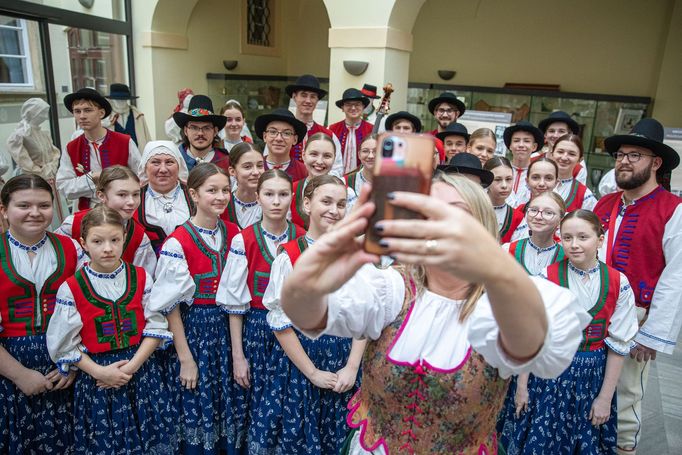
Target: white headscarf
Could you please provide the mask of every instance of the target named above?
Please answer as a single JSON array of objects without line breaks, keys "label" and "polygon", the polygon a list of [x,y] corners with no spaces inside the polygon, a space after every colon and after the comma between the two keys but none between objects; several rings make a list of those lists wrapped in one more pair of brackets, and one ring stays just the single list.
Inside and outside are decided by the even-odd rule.
[{"label": "white headscarf", "polygon": [[166,140],[149,141],[145,146],[138,171],[138,175],[142,183],[145,184],[149,181],[145,170],[147,162],[156,155],[165,154],[172,156],[178,162],[179,168],[179,179],[184,182],[187,180],[189,172],[186,164],[177,146],[174,142]]},{"label": "white headscarf", "polygon": [[14,133],[22,137],[30,135],[32,128],[40,129],[39,126],[49,118],[49,111],[50,107],[48,103],[39,98],[30,98],[22,105],[21,112],[21,119]]}]

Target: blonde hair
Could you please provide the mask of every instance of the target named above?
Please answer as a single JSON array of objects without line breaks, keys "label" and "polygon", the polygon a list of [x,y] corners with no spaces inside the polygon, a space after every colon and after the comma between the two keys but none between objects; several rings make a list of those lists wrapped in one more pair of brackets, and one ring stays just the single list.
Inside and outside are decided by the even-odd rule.
[{"label": "blonde hair", "polygon": [[[482,224],[483,228],[493,237],[498,238],[498,228],[496,216],[489,199],[481,186],[460,175],[439,173],[433,177],[432,183],[440,182],[450,185],[457,191],[468,207],[470,215]],[[417,266],[398,266],[399,270],[416,284],[416,296],[411,295],[412,291],[408,286],[409,299],[421,295],[428,285],[425,268],[422,264]],[[473,312],[477,302],[484,292],[483,284],[471,283],[459,316],[460,322],[464,322]]]},{"label": "blonde hair", "polygon": [[478,128],[470,135],[468,143],[469,145],[473,144],[477,140],[483,138],[490,138],[497,145],[497,138],[495,134],[491,129],[487,128]]}]

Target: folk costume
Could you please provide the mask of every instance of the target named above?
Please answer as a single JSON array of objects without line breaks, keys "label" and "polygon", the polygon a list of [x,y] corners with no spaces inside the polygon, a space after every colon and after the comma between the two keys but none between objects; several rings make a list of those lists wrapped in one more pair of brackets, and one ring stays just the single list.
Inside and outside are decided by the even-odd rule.
[{"label": "folk costume", "polygon": [[[515,208],[530,201],[531,193],[527,185],[528,167],[516,167],[512,161],[513,180],[512,193],[507,199],[507,203]],[[544,135],[541,130],[536,127],[531,123],[527,121],[521,121],[513,125],[506,128],[503,134],[504,142],[507,148],[510,149],[513,135],[517,132],[522,131],[533,135],[534,140],[539,148],[544,142]],[[531,150],[527,153],[530,155],[536,150]]]},{"label": "folk costume", "polygon": [[293,159],[289,161],[282,164],[276,165],[266,159],[264,162],[264,170],[275,169],[279,169],[283,171],[290,176],[293,182],[296,182],[307,177],[308,173],[306,168],[304,164],[300,161]]},{"label": "folk costume", "polygon": [[229,159],[229,151],[219,147],[214,147],[202,158],[195,157],[191,152],[186,144],[183,143],[178,146],[189,171],[191,171],[197,164],[205,162],[213,163],[227,172],[229,169],[230,164]]},{"label": "folk costume", "polygon": [[559,179],[554,191],[561,196],[565,203],[566,207],[566,213],[568,213],[578,209],[583,209],[592,211],[597,202],[597,200],[591,190],[574,178],[568,179]]},{"label": "folk costume", "polygon": [[177,413],[177,432],[182,453],[212,454],[225,449],[231,454],[238,441],[238,422],[234,413],[235,401],[232,379],[232,368],[230,334],[226,315],[216,303],[216,295],[232,240],[238,234],[238,226],[218,221],[214,229],[202,228],[188,221],[181,225],[166,239],[160,253],[155,282],[151,298],[159,304],[166,315],[179,305],[186,339],[199,373],[196,389],[191,390],[181,387],[177,379],[180,373],[180,363],[174,352],[164,359],[170,376],[167,380],[175,397],[174,406]]},{"label": "folk costume", "polygon": [[372,265],[365,265],[338,290],[327,296],[327,325],[321,334],[370,339],[363,360],[363,385],[348,405],[348,425],[357,431],[350,442],[347,454],[436,453],[458,453],[469,454],[496,453],[495,421],[502,404],[508,375],[529,372],[542,377],[555,377],[569,364],[580,341],[580,331],[590,317],[576,306],[575,298],[570,292],[544,280],[532,279],[543,298],[550,326],[541,350],[533,359],[521,364],[510,359],[499,346],[499,329],[486,294],[479,299],[473,312],[463,323],[459,319],[462,301],[455,301],[426,290],[418,291],[414,281],[392,268],[381,270]]},{"label": "folk costume", "polygon": [[[62,374],[66,375],[81,360],[83,351],[102,367],[121,360],[131,360],[145,336],[162,339],[161,350],[173,339],[166,318],[160,313],[161,307],[150,298],[152,278],[144,269],[123,262],[111,273],[99,273],[87,265],[66,280],[59,288],[54,315],[47,332],[47,345],[50,355]],[[161,367],[153,353],[126,384],[118,388],[103,389],[97,385],[97,380],[84,372],[79,373],[74,384],[74,440],[76,453],[135,453],[163,454],[175,450],[173,423],[174,416],[170,412],[168,391],[161,381]]]},{"label": "folk costume", "polygon": [[112,109],[112,113],[107,119],[107,123],[106,127],[114,131],[128,135],[135,143],[138,148],[142,150],[151,139],[144,114],[128,102],[139,97],[132,95],[128,86],[120,83],[112,83],[110,86],[110,91],[107,97],[111,101]]},{"label": "folk costume", "polygon": [[[95,198],[95,185],[92,180],[91,173],[100,171],[112,165],[120,165],[127,166],[134,171],[138,169],[140,161],[140,153],[134,141],[127,135],[108,130],[103,137],[90,142],[83,133],[68,143],[60,158],[60,162],[56,176],[57,188],[70,200],[78,199],[78,210],[88,209],[98,202]],[[83,88],[65,97],[64,102],[68,110],[72,112],[72,105],[75,100],[84,99],[94,101],[105,110],[105,117],[111,113],[111,104],[94,89]]]},{"label": "folk costume", "polygon": [[[265,400],[270,406],[270,412],[258,419],[257,424],[269,430],[264,442],[275,445],[269,447],[262,443],[250,446],[251,451],[276,448],[283,453],[337,455],[349,431],[346,422],[346,406],[359,385],[359,380],[351,390],[341,393],[316,387],[291,361],[280,344],[276,342],[269,359],[274,373],[265,390]],[[281,331],[292,327],[291,322],[281,308],[280,295],[285,280],[303,251],[314,241],[306,235],[281,245],[279,254],[273,263],[270,282],[263,298],[264,305],[268,308],[267,320],[271,331]],[[351,349],[352,339],[325,335],[313,340],[301,334],[297,334],[302,347],[314,365],[322,371],[337,372],[346,366]]]},{"label": "folk costume", "polygon": [[[57,291],[62,283],[77,270],[83,258],[83,252],[75,241],[65,236],[48,233],[35,245],[26,245],[15,239],[8,230],[0,236],[0,292],[3,297],[0,301],[0,345],[13,357],[25,367],[45,375],[56,368],[48,353],[45,334],[54,313]],[[73,448],[73,395],[71,389],[46,392],[27,397],[9,378],[0,377],[0,453],[25,454],[55,454],[70,453]],[[36,254],[31,261],[29,253]]]},{"label": "folk costume", "polygon": [[244,202],[238,199],[236,192],[232,192],[230,200],[226,209],[221,216],[221,219],[226,222],[230,222],[235,224],[242,230],[261,220],[262,218],[262,209],[257,201],[249,202]]},{"label": "folk costume", "polygon": [[522,239],[505,244],[501,247],[505,250],[508,251],[525,270],[530,276],[535,276],[541,273],[544,268],[556,262],[564,259],[565,254],[562,246],[555,242],[552,246],[542,248],[535,245],[530,236]]},{"label": "folk costume", "polygon": [[607,350],[622,356],[628,356],[630,349],[629,342],[637,330],[633,292],[625,275],[601,262],[589,270],[577,269],[567,258],[549,266],[541,275],[558,285],[570,289],[578,298],[579,305],[592,316],[592,320],[583,333],[583,338],[570,366],[557,379],[543,379],[530,375],[528,383],[528,409],[517,418],[515,401],[516,383],[510,385],[498,428],[501,435],[500,445],[505,448],[507,454],[548,453],[572,453],[613,454],[616,449],[617,416],[615,393],[611,405],[611,413],[608,421],[595,429],[589,418],[592,404],[600,392],[605,377]]},{"label": "folk costume", "polygon": [[[124,239],[123,252],[121,258],[124,261],[143,268],[152,276],[155,270],[157,260],[155,252],[143,226],[132,218],[126,222],[126,230]],[[72,238],[78,242],[81,237],[81,228],[82,220],[89,210],[83,210],[67,217],[62,224],[55,232]]]},{"label": "folk costume", "polygon": [[[351,124],[348,119],[329,125],[329,130],[339,139],[340,147],[336,151],[337,154],[341,153],[344,167],[344,174],[351,172],[360,166],[360,161],[358,155],[359,146],[364,138],[372,133],[373,125],[366,121],[361,119],[356,123]],[[361,101],[365,109],[371,101],[361,91],[351,88],[344,91],[341,99],[336,101],[336,106],[342,109],[345,102],[350,101]]]},{"label": "folk costume", "polygon": [[[466,109],[465,103],[458,99],[454,93],[448,92],[442,92],[439,96],[430,100],[428,104],[428,109],[431,114],[435,117],[436,116],[435,111],[440,104],[445,103],[451,106],[458,111],[458,118],[462,116]],[[440,126],[437,126],[434,130],[427,132],[433,136],[437,136],[440,131],[439,130]],[[452,122],[455,123],[456,119]]]},{"label": "folk costume", "polygon": [[[293,187],[292,198],[289,211],[289,217],[293,223],[305,229],[307,229],[309,225],[309,217],[304,211],[303,206],[304,192],[308,182],[307,178],[294,182]],[[356,193],[351,188],[347,186],[347,197],[346,214],[349,214],[357,198]]]},{"label": "folk costume", "polygon": [[519,226],[524,222],[525,218],[523,211],[512,208],[509,204],[505,203],[500,206],[493,206],[498,224],[499,240],[501,244],[509,243],[512,241],[512,237]]},{"label": "folk costume", "polygon": [[352,172],[349,173],[344,176],[344,181],[346,182],[346,186],[350,189],[353,190],[356,195],[359,195],[361,189],[364,184],[369,182],[365,177],[363,173],[363,169],[362,165],[361,167]]},{"label": "folk costume", "polygon": [[[563,111],[554,111],[546,118],[538,122],[538,127],[545,136],[548,128],[554,123],[563,123],[567,125],[571,133],[575,135],[580,135],[580,125],[567,113]],[[575,167],[572,174],[572,177],[583,185],[587,185],[587,167],[584,159],[582,159]],[[546,143],[539,152],[536,153],[531,156],[531,162],[543,156],[550,157],[551,149]]]},{"label": "folk costume", "polygon": [[[679,278],[682,267],[682,199],[657,186],[648,194],[626,204],[622,192],[611,193],[603,197],[594,208],[594,213],[599,216],[606,231],[606,237],[600,255],[610,265],[624,274],[632,285],[640,328],[634,339],[636,343],[666,354],[673,354],[682,321],[682,283]],[[627,358],[618,385],[618,446],[634,453],[641,435],[641,402],[647,383],[649,363]],[[612,136],[605,140],[606,149],[613,156],[623,144],[645,147],[662,159],[661,169],[665,172],[675,169],[681,160],[675,150],[663,143],[664,134],[662,125],[654,119],[646,118],[636,124],[631,134]]]},{"label": "folk costume", "polygon": [[[305,124],[296,118],[288,109],[282,108],[277,108],[272,113],[262,115],[256,118],[254,126],[257,137],[264,140],[265,131],[270,123],[274,121],[279,121],[287,123],[291,126],[300,144],[307,133],[307,128]],[[292,151],[290,149],[290,160],[283,163],[277,164],[267,159],[267,153],[264,153],[265,158],[264,165],[265,170],[272,169],[280,169],[289,175],[292,179],[295,182],[307,176],[307,171],[304,164],[297,159],[291,158]]]},{"label": "folk costume", "polygon": [[[266,231],[260,221],[247,227],[233,239],[224,272],[221,277],[216,300],[221,309],[228,314],[243,314],[243,349],[251,373],[250,386],[248,390],[241,389],[242,393],[232,408],[236,421],[241,424],[238,432],[242,438],[241,443],[246,445],[248,437],[248,453],[259,453],[251,450],[252,443],[259,445],[255,441],[262,441],[266,429],[257,423],[259,418],[270,412],[270,404],[264,400],[263,394],[267,383],[271,381],[271,373],[270,353],[277,342],[268,326],[266,319],[267,312],[262,300],[270,279],[271,268],[279,246],[303,234],[303,229],[289,222],[284,232],[275,234]],[[236,388],[240,387],[230,379],[231,384]]]}]

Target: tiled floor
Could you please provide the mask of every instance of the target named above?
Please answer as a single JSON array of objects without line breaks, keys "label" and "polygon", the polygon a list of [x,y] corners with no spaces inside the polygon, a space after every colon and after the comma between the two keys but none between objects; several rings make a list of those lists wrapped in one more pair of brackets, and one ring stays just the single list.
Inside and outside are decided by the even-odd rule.
[{"label": "tiled floor", "polygon": [[644,455],[654,454],[659,455],[682,455],[682,333],[678,340],[677,347],[673,355],[659,355],[652,365],[650,372],[649,380],[643,404],[643,433],[637,453]]}]

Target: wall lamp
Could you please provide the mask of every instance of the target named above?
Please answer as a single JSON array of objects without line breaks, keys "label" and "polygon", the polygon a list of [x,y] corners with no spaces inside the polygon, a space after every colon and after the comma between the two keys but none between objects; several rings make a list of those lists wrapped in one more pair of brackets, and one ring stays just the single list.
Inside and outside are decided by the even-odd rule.
[{"label": "wall lamp", "polygon": [[343,63],[345,70],[352,75],[357,76],[361,75],[367,70],[369,62],[360,61],[346,60]]},{"label": "wall lamp", "polygon": [[456,75],[456,71],[450,70],[438,70],[437,72],[440,78],[444,80],[450,80]]},{"label": "wall lamp", "polygon": [[238,63],[238,61],[236,60],[223,60],[223,64],[225,69],[228,70],[233,70],[237,67]]}]

